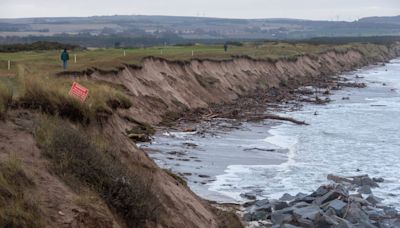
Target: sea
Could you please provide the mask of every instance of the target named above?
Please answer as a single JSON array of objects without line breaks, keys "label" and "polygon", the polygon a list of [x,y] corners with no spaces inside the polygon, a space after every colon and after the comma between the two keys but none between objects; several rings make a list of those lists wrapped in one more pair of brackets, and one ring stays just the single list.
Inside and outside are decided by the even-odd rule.
[{"label": "sea", "polygon": [[367,84],[367,88],[346,88],[336,91],[329,98],[333,101],[324,105],[305,104],[297,111],[281,111],[276,114],[303,120],[309,124],[305,126],[282,121],[268,120],[257,123],[242,123],[221,119],[199,123],[194,127],[209,130],[202,133],[196,132],[166,131],[158,133],[151,144],[140,144],[159,165],[181,175],[186,179],[190,188],[201,197],[219,202],[242,203],[246,201],[245,193],[255,194],[258,199],[278,199],[284,194],[310,193],[321,185],[329,183],[326,175],[353,176],[367,174],[371,177],[380,177],[385,179],[379,188],[373,188],[374,195],[383,198],[385,204],[400,208],[400,58],[387,63],[368,67],[342,75],[350,81]]}]

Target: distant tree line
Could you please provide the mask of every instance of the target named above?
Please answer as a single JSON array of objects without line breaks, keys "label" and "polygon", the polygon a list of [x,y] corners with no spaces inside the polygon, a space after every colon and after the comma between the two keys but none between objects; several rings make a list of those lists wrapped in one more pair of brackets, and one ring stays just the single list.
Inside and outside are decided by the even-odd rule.
[{"label": "distant tree line", "polygon": [[14,36],[10,37],[0,37],[0,52],[10,52],[36,50],[50,50],[67,48],[72,49],[83,47],[127,48],[132,47],[146,47],[166,44],[180,46],[189,46],[197,43],[210,44],[226,44],[234,46],[242,46],[244,42],[271,42],[282,41],[292,43],[325,44],[330,44],[334,45],[358,42],[363,43],[368,43],[383,44],[387,45],[400,40],[400,36],[379,36],[357,37],[321,37],[306,39],[221,39],[185,39],[174,34],[168,33],[161,35],[149,35],[136,37],[116,35],[99,35],[95,36],[87,33],[74,35],[63,34],[52,36],[40,36],[18,37]]},{"label": "distant tree line", "polygon": [[27,51],[48,50],[60,50],[65,48],[70,49],[81,49],[81,47],[77,45],[65,44],[57,42],[37,41],[38,42],[19,44],[8,44],[0,45],[0,52],[12,52]]},{"label": "distant tree line", "polygon": [[92,35],[88,33],[83,33],[75,35],[62,34],[51,36],[34,36],[20,37],[14,36],[0,37],[0,44],[8,44],[23,43],[27,44],[39,41],[52,42],[67,43],[87,47],[136,47],[160,45],[166,43],[170,44],[185,43],[185,39],[182,38],[174,34],[169,33],[160,35],[147,35],[136,37],[120,35]]}]

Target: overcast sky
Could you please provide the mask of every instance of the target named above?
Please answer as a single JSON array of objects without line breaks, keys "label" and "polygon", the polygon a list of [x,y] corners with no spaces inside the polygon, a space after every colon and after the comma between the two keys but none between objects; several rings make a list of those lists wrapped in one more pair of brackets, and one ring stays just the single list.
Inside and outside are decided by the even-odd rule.
[{"label": "overcast sky", "polygon": [[83,16],[104,15],[167,15],[190,16],[224,17],[229,18],[296,18],[305,19],[344,20],[354,20],[362,17],[379,15],[380,16],[387,16],[400,15],[400,0],[0,0],[0,18],[39,17]]}]

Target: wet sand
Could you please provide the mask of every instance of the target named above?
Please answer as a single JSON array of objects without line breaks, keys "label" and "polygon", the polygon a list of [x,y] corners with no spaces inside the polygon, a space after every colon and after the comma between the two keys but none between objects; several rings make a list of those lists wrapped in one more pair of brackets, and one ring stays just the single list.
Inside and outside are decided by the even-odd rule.
[{"label": "wet sand", "polygon": [[[243,122],[239,120],[220,119],[216,118],[198,123],[189,122],[182,126],[178,126],[175,131],[163,131],[155,137],[152,145],[145,144],[141,145],[161,167],[170,169],[174,172],[179,174],[187,180],[190,187],[195,193],[206,199],[221,202],[239,202],[237,197],[229,197],[229,192],[220,191],[225,188],[232,192],[251,193],[262,195],[266,194],[258,191],[266,186],[257,186],[250,184],[259,182],[264,185],[270,180],[276,180],[273,173],[264,172],[266,166],[278,166],[288,163],[291,155],[288,149],[287,145],[279,146],[271,132],[283,123],[282,121],[270,120],[262,121],[257,123]],[[382,86],[382,82],[369,81],[370,87],[362,90],[347,88],[334,94],[332,98],[336,100],[333,105],[339,108],[347,104],[369,102],[366,96],[387,96],[386,91],[391,88]],[[299,116],[311,121],[315,118],[319,119],[318,115],[323,114],[330,107],[312,105],[312,110],[305,111],[306,115]],[[275,108],[283,115],[292,115],[291,111],[299,106],[300,102],[295,100]],[[215,186],[218,176],[229,175],[230,172],[235,174],[218,183],[219,191],[212,191],[212,186]],[[366,82],[364,78],[358,78],[356,72],[348,77],[356,83]],[[244,177],[248,180],[249,186],[242,185],[236,190],[237,182],[242,182]],[[287,189],[284,184],[274,183],[273,185],[283,189]],[[305,99],[313,98],[313,94],[301,96]],[[374,68],[366,68],[368,72],[375,73]],[[191,129],[196,130],[186,132],[182,129]],[[314,116],[313,112],[317,110],[317,116]],[[251,170],[245,170],[245,167],[251,167]],[[258,165],[261,171],[256,171]],[[236,176],[241,173],[245,176]],[[303,191],[313,190],[307,188]],[[379,85],[377,89],[374,84]],[[283,142],[289,144],[294,142]],[[243,170],[236,170],[242,168]]]},{"label": "wet sand", "polygon": [[270,135],[268,132],[272,126],[278,124],[278,122],[242,123],[238,121],[225,119],[215,119],[209,122],[203,122],[191,125],[191,128],[197,130],[193,132],[173,131],[162,132],[155,136],[156,139],[151,144],[141,144],[140,146],[147,151],[150,156],[163,168],[171,169],[174,172],[182,176],[187,180],[190,187],[196,194],[206,199],[221,202],[235,202],[234,199],[213,191],[209,190],[208,183],[215,181],[216,176],[222,174],[231,165],[278,165],[288,161],[288,150],[279,148],[265,140],[266,136]]}]

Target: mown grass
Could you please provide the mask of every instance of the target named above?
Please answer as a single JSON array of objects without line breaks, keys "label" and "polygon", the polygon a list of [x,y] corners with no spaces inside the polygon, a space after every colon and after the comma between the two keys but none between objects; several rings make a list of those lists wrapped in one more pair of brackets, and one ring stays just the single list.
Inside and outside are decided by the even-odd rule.
[{"label": "mown grass", "polygon": [[34,183],[28,178],[23,170],[22,170],[20,162],[15,158],[11,158],[7,161],[0,163],[0,227],[6,227],[31,228],[44,227],[43,219],[41,218],[40,211],[33,197],[26,192],[30,189],[34,187]]},{"label": "mown grass", "polygon": [[128,167],[122,163],[116,156],[116,152],[104,141],[98,142],[95,138],[85,134],[83,130],[76,127],[66,121],[60,120],[54,117],[44,117],[38,122],[38,126],[35,132],[36,139],[44,154],[51,162],[51,168],[73,188],[80,185],[87,186],[95,192],[97,192],[108,205],[111,208],[125,220],[127,227],[140,227],[148,221],[155,221],[157,217],[157,211],[160,205],[157,196],[152,190],[152,179],[149,170],[141,166],[132,166]]},{"label": "mown grass", "polygon": [[[104,70],[114,70],[125,64],[135,64],[139,65],[144,57],[152,56],[164,58],[170,60],[189,60],[193,58],[204,59],[213,59],[217,60],[230,59],[234,56],[247,56],[258,59],[270,59],[289,58],[306,54],[317,54],[337,47],[342,49],[362,47],[367,44],[356,43],[336,45],[322,44],[321,45],[302,43],[266,42],[262,43],[243,43],[243,45],[230,45],[227,53],[223,49],[223,45],[207,45],[197,44],[190,46],[159,46],[147,48],[107,49],[84,50],[70,51],[71,58],[68,71],[82,71],[93,67]],[[39,73],[44,76],[51,76],[58,72],[62,72],[60,57],[60,51],[32,51],[12,53],[0,53],[0,75],[13,73],[17,73],[16,65],[22,64],[29,68],[31,73]],[[11,72],[6,69],[6,61],[11,60]],[[372,47],[385,47],[384,45],[368,44]],[[75,54],[77,58],[77,63],[73,62]]]}]

